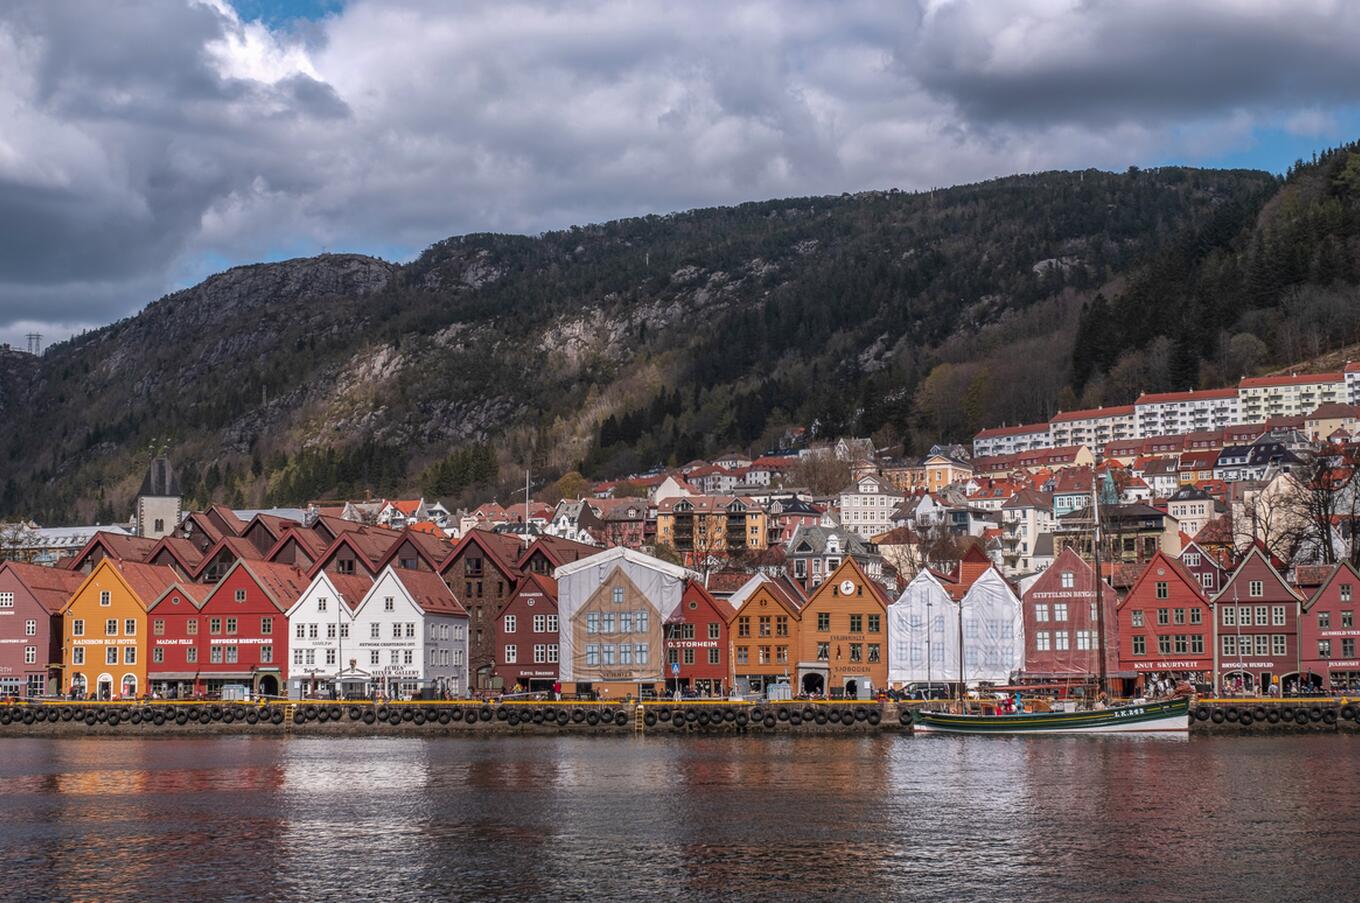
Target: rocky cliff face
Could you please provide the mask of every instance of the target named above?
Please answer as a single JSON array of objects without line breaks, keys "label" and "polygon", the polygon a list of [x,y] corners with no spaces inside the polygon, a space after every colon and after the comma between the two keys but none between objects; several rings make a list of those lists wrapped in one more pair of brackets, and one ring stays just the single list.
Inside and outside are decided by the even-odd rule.
[{"label": "rocky cliff face", "polygon": [[[848,431],[909,430],[912,394],[944,341],[994,325],[1051,330],[1042,340],[1062,367],[1071,323],[1056,309],[1132,265],[1177,223],[1198,216],[1226,194],[1259,192],[1266,175],[1176,170],[1137,176],[1049,173],[918,195],[889,192],[771,202],[606,223],[537,236],[469,235],[443,240],[406,265],[346,253],[234,268],[152,303],[137,315],[51,349],[41,358],[0,354],[0,414],[12,427],[1,448],[17,486],[8,506],[48,522],[89,515],[96,504],[127,505],[149,445],[168,445],[196,499],[299,502],[278,492],[324,492],[367,481],[375,491],[418,490],[424,466],[466,443],[492,441],[504,465],[534,462],[536,472],[586,464],[598,471],[643,466],[762,441],[764,431],[839,417]],[[324,453],[334,457],[307,461],[308,482],[296,479],[303,457]],[[347,449],[378,448],[351,468]],[[1072,256],[1073,247],[1108,248],[1102,255]],[[376,485],[374,462],[381,463],[390,486]],[[602,423],[613,415],[619,426],[603,436]],[[996,379],[1000,391],[1025,378]]]}]

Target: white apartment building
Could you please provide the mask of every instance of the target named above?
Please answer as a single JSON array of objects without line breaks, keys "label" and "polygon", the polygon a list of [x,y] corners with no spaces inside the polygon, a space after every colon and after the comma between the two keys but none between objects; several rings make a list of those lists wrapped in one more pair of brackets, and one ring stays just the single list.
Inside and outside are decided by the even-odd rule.
[{"label": "white apartment building", "polygon": [[1041,448],[1049,448],[1053,445],[1049,422],[1024,425],[996,427],[982,430],[973,439],[973,457],[988,457],[1009,455]]},{"label": "white apartment building", "polygon": [[1222,429],[1240,422],[1239,394],[1236,388],[1145,394],[1135,401],[1135,438],[1140,439]]},{"label": "white apartment building", "polygon": [[1346,384],[1346,404],[1360,404],[1360,361],[1347,361],[1341,372]]},{"label": "white apartment building", "polygon": [[1136,438],[1135,405],[1124,405],[1059,413],[1052,419],[1050,429],[1051,446],[1056,447],[1085,445],[1096,451],[1102,451],[1105,444],[1112,441],[1121,441]]},{"label": "white apartment building", "polygon": [[1241,379],[1238,388],[1241,423],[1260,423],[1272,417],[1305,416],[1323,404],[1348,402],[1348,390],[1345,375],[1341,372],[1248,378]]},{"label": "white apartment building", "polygon": [[841,524],[865,541],[870,540],[874,536],[891,530],[894,525],[892,518],[895,511],[904,502],[905,496],[883,483],[877,476],[866,475],[841,492],[839,499]]}]

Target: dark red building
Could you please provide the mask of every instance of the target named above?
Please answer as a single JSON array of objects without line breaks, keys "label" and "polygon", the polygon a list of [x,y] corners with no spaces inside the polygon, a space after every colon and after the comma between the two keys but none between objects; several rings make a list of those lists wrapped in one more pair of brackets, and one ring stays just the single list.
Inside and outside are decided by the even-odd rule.
[{"label": "dark red building", "polygon": [[510,535],[479,529],[468,530],[439,569],[440,575],[467,610],[470,619],[468,653],[470,688],[475,691],[503,689],[494,668],[496,657],[496,616],[513,594],[520,574],[514,563],[525,549],[522,540]]},{"label": "dark red building", "polygon": [[40,696],[61,691],[62,636],[61,611],[87,575],[82,572],[15,562],[2,562],[0,566],[0,696]]},{"label": "dark red building", "polygon": [[1196,579],[1204,593],[1211,598],[1222,590],[1227,578],[1227,570],[1220,562],[1217,556],[1194,541],[1182,548],[1180,559],[1186,570]]},{"label": "dark red building", "polygon": [[1360,691],[1360,623],[1356,619],[1356,591],[1360,584],[1360,574],[1349,563],[1343,562],[1335,567],[1325,581],[1302,606],[1299,623],[1301,656],[1300,671],[1304,683],[1328,694],[1357,695]]},{"label": "dark red building", "polygon": [[1265,694],[1278,683],[1287,692],[1298,682],[1299,660],[1298,626],[1301,598],[1280,574],[1274,564],[1258,545],[1253,547],[1232,573],[1216,598],[1218,647],[1216,661],[1219,691],[1227,693],[1237,692]]},{"label": "dark red building", "polygon": [[666,685],[669,690],[692,691],[701,695],[723,696],[729,673],[727,620],[731,608],[718,601],[698,582],[689,579],[676,610],[665,623],[666,661]]},{"label": "dark red building", "polygon": [[1125,682],[1124,693],[1142,692],[1153,680],[1175,682],[1183,679],[1206,688],[1214,681],[1214,621],[1213,606],[1195,578],[1180,562],[1159,550],[1152,557],[1118,606],[1119,671],[1137,675]]},{"label": "dark red building", "polygon": [[[1044,571],[1025,593],[1022,600],[1026,649],[1023,677],[1026,683],[1072,685],[1091,684],[1099,678],[1099,622],[1096,609],[1095,574],[1094,569],[1069,546],[1063,550],[1051,566]],[[1111,678],[1119,672],[1117,594],[1107,583],[1102,590],[1102,601],[1105,608],[1106,674]]]},{"label": "dark red building", "polygon": [[200,628],[199,610],[213,587],[181,580],[169,585],[148,607],[148,646],[147,681],[152,692],[166,698],[189,698],[201,692],[198,636]]},{"label": "dark red building", "polygon": [[559,676],[559,631],[556,581],[542,573],[530,572],[520,581],[516,591],[501,610],[496,620],[495,672],[505,689],[511,690],[517,686],[523,691],[551,691]]}]

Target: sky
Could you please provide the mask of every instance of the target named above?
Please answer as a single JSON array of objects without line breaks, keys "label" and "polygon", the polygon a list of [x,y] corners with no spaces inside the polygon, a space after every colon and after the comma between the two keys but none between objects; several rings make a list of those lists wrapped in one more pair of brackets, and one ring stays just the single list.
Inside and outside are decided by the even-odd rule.
[{"label": "sky", "polygon": [[1029,171],[1180,164],[1285,170],[1293,161],[1360,135],[1360,18],[1343,0],[838,0],[493,0],[8,0],[0,5],[0,343],[40,331],[45,344],[132,314],[154,299],[232,265],[333,251],[355,251],[406,261],[442,237],[479,230],[529,233],[621,217],[770,198],[887,188],[926,189]]}]

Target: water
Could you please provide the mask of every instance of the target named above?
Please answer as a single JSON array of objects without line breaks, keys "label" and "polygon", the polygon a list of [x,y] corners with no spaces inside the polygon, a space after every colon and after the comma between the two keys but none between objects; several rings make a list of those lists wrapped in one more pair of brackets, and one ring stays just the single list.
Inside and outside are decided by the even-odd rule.
[{"label": "water", "polygon": [[450,738],[294,739],[272,737],[0,739],[0,851],[4,899],[406,900],[411,899],[958,900],[1351,900],[1360,898],[1360,737],[1328,736],[1255,738],[1061,737]]}]

